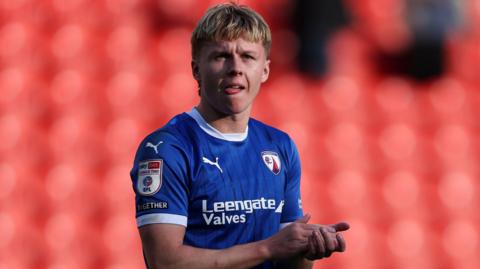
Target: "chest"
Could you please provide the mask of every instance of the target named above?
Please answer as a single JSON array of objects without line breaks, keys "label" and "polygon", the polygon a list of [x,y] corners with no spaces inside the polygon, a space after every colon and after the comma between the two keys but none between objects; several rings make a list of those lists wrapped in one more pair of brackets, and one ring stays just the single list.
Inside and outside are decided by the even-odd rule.
[{"label": "chest", "polygon": [[276,198],[280,198],[283,196],[286,178],[286,170],[283,159],[278,150],[275,146],[255,146],[237,145],[233,145],[205,147],[197,153],[196,159],[197,159],[191,183],[191,199],[206,197],[215,200],[225,200],[254,199],[263,197]]},{"label": "chest", "polygon": [[202,213],[207,224],[221,216],[223,224],[231,218],[231,222],[236,223],[249,222],[249,218],[262,216],[263,217],[281,215],[284,200],[286,177],[286,168],[282,157],[274,146],[248,146],[235,144],[219,147],[204,147],[194,156],[197,160],[190,186],[189,206],[191,211]]}]

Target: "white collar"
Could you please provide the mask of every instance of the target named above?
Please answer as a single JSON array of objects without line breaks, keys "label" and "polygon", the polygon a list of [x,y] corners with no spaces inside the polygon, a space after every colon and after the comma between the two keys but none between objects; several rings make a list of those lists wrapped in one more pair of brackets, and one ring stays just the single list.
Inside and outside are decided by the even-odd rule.
[{"label": "white collar", "polygon": [[243,141],[247,138],[248,134],[248,124],[244,133],[222,133],[206,122],[199,112],[198,112],[196,108],[194,107],[191,111],[187,112],[186,113],[195,120],[201,129],[211,136],[215,137],[216,138],[228,141],[237,142]]}]

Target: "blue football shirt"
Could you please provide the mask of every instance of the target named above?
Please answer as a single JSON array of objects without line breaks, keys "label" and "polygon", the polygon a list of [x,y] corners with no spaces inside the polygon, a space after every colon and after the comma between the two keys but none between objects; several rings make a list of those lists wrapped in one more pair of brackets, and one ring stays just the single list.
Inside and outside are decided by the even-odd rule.
[{"label": "blue football shirt", "polygon": [[[131,173],[132,181],[136,196],[136,218],[138,227],[149,224],[164,223],[186,226],[184,244],[199,248],[222,249],[241,244],[262,240],[274,235],[285,225],[302,217],[300,190],[300,163],[296,146],[287,134],[251,118],[245,133],[237,134],[223,134],[208,124],[195,108],[188,112],[177,115],[164,126],[146,137],[139,146]],[[266,262],[254,268],[272,268],[272,262]]]}]

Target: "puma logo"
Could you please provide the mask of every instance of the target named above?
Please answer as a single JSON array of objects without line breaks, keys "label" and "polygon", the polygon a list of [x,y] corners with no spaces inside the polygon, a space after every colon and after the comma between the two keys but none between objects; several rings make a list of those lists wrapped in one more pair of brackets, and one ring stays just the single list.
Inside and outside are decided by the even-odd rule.
[{"label": "puma logo", "polygon": [[218,160],[219,162],[219,158],[217,156],[215,162],[213,162],[210,160],[204,157],[203,158],[203,162],[207,164],[212,165],[218,168],[221,173],[223,173],[223,171],[219,165]]},{"label": "puma logo", "polygon": [[154,149],[155,153],[158,154],[158,146],[164,142],[162,141],[159,142],[155,145],[150,142],[147,142],[146,146],[144,147],[148,148],[150,147]]}]

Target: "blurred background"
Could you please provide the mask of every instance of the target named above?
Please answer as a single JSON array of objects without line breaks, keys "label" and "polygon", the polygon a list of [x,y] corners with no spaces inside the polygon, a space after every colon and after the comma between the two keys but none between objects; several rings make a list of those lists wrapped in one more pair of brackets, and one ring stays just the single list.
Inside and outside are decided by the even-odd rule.
[{"label": "blurred background", "polygon": [[[262,13],[271,26],[273,34],[271,77],[263,87],[254,108],[254,117],[289,132],[296,142],[302,159],[303,177],[302,186],[304,210],[313,215],[313,222],[325,224],[347,219],[353,228],[346,235],[348,252],[317,262],[315,268],[410,269],[452,268],[480,269],[479,227],[480,97],[480,0],[329,0],[319,1],[285,0],[241,1]],[[0,269],[144,268],[140,242],[135,222],[134,199],[129,174],[136,148],[141,139],[176,114],[191,109],[199,101],[190,69],[190,33],[207,7],[222,1],[162,0],[0,0]]]}]

